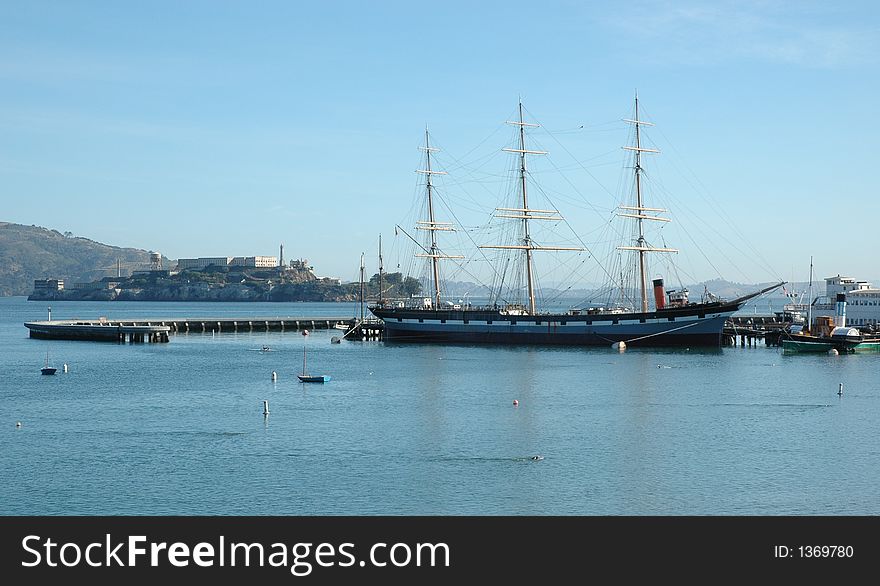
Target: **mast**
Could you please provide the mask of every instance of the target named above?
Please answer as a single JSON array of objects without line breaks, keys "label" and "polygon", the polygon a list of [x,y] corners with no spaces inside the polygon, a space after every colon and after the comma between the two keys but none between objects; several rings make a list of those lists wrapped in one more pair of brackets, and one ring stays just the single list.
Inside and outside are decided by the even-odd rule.
[{"label": "mast", "polygon": [[[522,218],[523,236],[523,242],[525,245],[527,283],[530,313],[535,315],[536,311],[536,304],[534,291],[534,287],[531,243],[528,220],[529,222],[528,214],[524,213]],[[521,100],[518,107],[519,111],[520,165],[520,174],[522,207],[524,211],[529,209],[527,196],[525,134],[525,126],[523,118],[523,108]]]},{"label": "mast", "polygon": [[647,270],[645,254],[649,252],[678,252],[678,249],[648,247],[644,234],[643,220],[670,222],[668,218],[647,215],[643,212],[665,212],[665,209],[644,207],[643,202],[641,183],[642,168],[641,163],[641,153],[660,153],[657,149],[642,148],[640,142],[640,129],[641,125],[652,126],[654,124],[639,120],[639,104],[638,97],[636,93],[635,102],[634,120],[627,119],[623,121],[635,125],[635,147],[623,146],[625,150],[634,151],[635,155],[634,169],[636,194],[636,207],[620,206],[621,209],[635,211],[635,214],[629,213],[617,214],[620,216],[633,218],[637,220],[638,233],[637,246],[619,246],[619,250],[633,250],[638,252],[640,287],[641,310],[644,314],[648,312]]},{"label": "mast", "polygon": [[[431,226],[434,226],[435,218],[434,219],[433,199],[431,157],[431,151],[429,143],[429,137],[427,127],[425,133],[426,171],[426,181],[428,212],[428,220]],[[431,245],[430,250],[432,265],[432,271],[434,288],[435,308],[439,308],[440,300],[439,260],[437,256],[438,251],[435,230],[430,230]]]},{"label": "mast", "polygon": [[364,253],[362,252],[360,264],[360,318],[362,323],[365,319],[364,304],[364,291],[365,287],[364,278],[364,271],[365,267],[364,262]]},{"label": "mast", "polygon": [[[641,188],[641,170],[640,159],[641,155],[640,136],[640,124],[636,122],[635,127],[636,146],[635,157],[635,177],[637,201],[637,207],[643,207]],[[645,261],[645,250],[638,250],[639,264],[640,284],[642,312],[647,312],[648,308],[647,293],[647,279]],[[639,247],[645,248],[645,243],[643,227],[643,218],[638,218],[637,221],[639,234],[638,243]],[[639,120],[638,102],[638,98],[636,94],[635,101],[635,119]]]},{"label": "mast", "polygon": [[521,193],[521,208],[496,208],[497,211],[510,213],[496,214],[497,218],[508,218],[521,220],[523,236],[521,245],[487,245],[480,248],[513,249],[520,249],[524,251],[529,303],[529,313],[533,315],[537,313],[533,271],[533,263],[532,250],[559,250],[580,251],[584,249],[575,247],[548,247],[535,245],[530,236],[529,220],[545,220],[562,221],[563,219],[557,210],[543,210],[529,208],[528,203],[526,173],[527,175],[526,154],[543,155],[548,151],[526,150],[525,141],[525,127],[539,127],[539,124],[524,123],[522,100],[518,105],[519,121],[507,121],[508,124],[519,126],[519,149],[504,148],[503,151],[519,154],[519,178]]},{"label": "mast", "polygon": [[431,153],[439,151],[439,149],[431,147],[429,141],[429,134],[426,127],[425,134],[425,147],[418,147],[426,153],[426,169],[415,171],[426,176],[426,187],[428,220],[424,221],[417,221],[416,229],[430,231],[430,243],[426,254],[415,254],[416,257],[431,258],[433,291],[433,301],[435,309],[440,307],[441,299],[439,264],[440,258],[464,258],[460,256],[453,256],[442,254],[437,244],[436,231],[454,231],[451,223],[435,221],[433,201],[434,196],[433,175],[446,175],[446,172],[432,170]]},{"label": "mast", "polygon": [[303,367],[302,374],[305,375],[307,374],[306,365],[306,342],[308,335],[306,334],[303,336],[304,340],[303,361]]},{"label": "mast", "polygon": [[810,266],[810,271],[808,299],[807,327],[808,332],[812,331],[812,300],[813,268],[813,258],[811,255]]},{"label": "mast", "polygon": [[378,270],[378,283],[379,287],[378,298],[378,302],[379,306],[382,306],[382,297],[383,289],[382,291],[383,284],[382,279],[383,267],[382,244],[382,238],[380,233],[379,237],[378,258],[379,263]]}]

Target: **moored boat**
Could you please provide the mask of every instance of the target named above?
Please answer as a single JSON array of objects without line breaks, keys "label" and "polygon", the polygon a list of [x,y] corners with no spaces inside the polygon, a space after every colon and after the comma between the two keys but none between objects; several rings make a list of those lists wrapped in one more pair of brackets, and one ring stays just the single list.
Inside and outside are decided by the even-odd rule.
[{"label": "moored boat", "polygon": [[880,353],[880,337],[873,335],[867,335],[858,329],[847,325],[847,295],[839,292],[836,296],[835,317],[823,316],[818,316],[812,326],[814,332],[788,333],[781,342],[784,354],[807,353],[827,353],[833,350],[840,354],[865,353]]},{"label": "moored boat", "polygon": [[[539,125],[525,122],[521,102],[518,121],[508,123],[518,127],[518,143],[515,148],[502,149],[517,156],[516,202],[496,209],[495,217],[513,220],[517,235],[502,244],[482,245],[480,249],[497,249],[520,253],[517,276],[527,297],[524,303],[494,303],[484,306],[445,302],[441,296],[439,261],[464,258],[446,253],[438,245],[437,232],[453,231],[452,224],[435,219],[433,176],[446,173],[432,169],[432,147],[425,132],[426,167],[417,172],[425,176],[427,218],[417,222],[416,228],[428,232],[427,241],[416,256],[429,260],[433,293],[413,300],[380,300],[369,308],[373,314],[384,321],[385,340],[398,341],[515,344],[627,345],[638,346],[720,346],[725,322],[749,300],[779,287],[782,283],[727,301],[707,293],[700,302],[690,302],[686,288],[666,292],[662,278],[653,279],[653,308],[649,304],[647,255],[653,253],[677,253],[676,249],[651,244],[646,237],[644,223],[671,221],[660,215],[668,210],[646,206],[642,192],[643,173],[641,155],[660,151],[642,146],[641,127],[653,125],[639,119],[639,104],[636,96],[633,119],[624,120],[634,126],[635,145],[623,147],[634,154],[634,200],[632,205],[620,205],[618,216],[635,221],[636,229],[632,242],[616,248],[636,255],[637,296],[629,306],[622,303],[614,306],[562,311],[543,311],[538,308],[536,297],[537,288],[533,256],[542,251],[586,251],[586,246],[550,246],[538,243],[532,236],[532,222],[566,223],[558,209],[530,207],[527,191],[527,156],[547,154],[526,147],[526,129]],[[615,284],[616,289],[625,290],[623,284]],[[581,243],[579,235],[573,241]]]}]

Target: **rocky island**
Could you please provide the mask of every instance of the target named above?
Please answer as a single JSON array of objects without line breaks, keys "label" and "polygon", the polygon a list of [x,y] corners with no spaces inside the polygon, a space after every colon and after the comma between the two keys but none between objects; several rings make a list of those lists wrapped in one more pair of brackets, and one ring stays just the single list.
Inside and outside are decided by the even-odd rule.
[{"label": "rocky island", "polygon": [[[62,279],[37,279],[28,300],[51,301],[221,301],[225,302],[254,301],[288,302],[293,301],[356,301],[361,295],[360,283],[342,283],[338,279],[317,277],[306,261],[295,260],[284,266],[258,266],[272,261],[260,262],[261,257],[234,257],[223,263],[197,259],[181,259],[174,270],[163,270],[158,261],[147,270],[137,270],[127,277],[104,277],[98,280],[66,286]],[[418,280],[394,273],[382,275],[383,296],[408,297],[421,291]],[[364,285],[364,293],[367,298],[379,296],[379,275],[375,274]]]}]

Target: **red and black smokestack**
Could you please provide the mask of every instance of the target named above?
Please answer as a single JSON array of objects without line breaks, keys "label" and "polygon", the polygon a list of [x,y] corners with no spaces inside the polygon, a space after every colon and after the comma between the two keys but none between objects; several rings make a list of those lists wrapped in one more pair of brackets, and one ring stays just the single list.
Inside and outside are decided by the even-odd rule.
[{"label": "red and black smokestack", "polygon": [[655,304],[656,309],[660,310],[665,308],[666,304],[666,299],[663,279],[662,278],[658,279],[654,279],[653,281]]}]

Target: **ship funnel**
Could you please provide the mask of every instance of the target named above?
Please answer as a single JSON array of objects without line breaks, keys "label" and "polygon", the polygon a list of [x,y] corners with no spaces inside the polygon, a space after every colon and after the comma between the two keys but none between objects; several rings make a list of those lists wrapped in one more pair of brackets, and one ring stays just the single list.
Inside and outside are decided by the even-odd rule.
[{"label": "ship funnel", "polygon": [[838,293],[836,297],[836,306],[835,327],[846,327],[846,295],[843,293]]},{"label": "ship funnel", "polygon": [[653,280],[655,303],[656,310],[664,309],[666,305],[666,299],[664,287],[664,283],[662,278],[658,279]]}]

